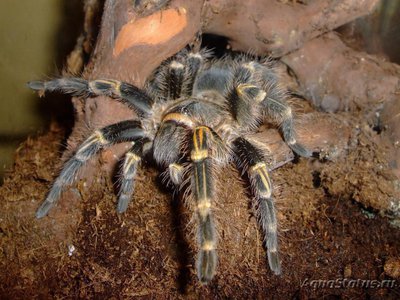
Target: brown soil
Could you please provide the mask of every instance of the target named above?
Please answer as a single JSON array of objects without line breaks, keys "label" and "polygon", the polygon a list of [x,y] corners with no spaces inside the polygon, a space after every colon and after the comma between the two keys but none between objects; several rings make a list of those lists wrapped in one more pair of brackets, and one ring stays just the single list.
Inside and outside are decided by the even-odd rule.
[{"label": "brown soil", "polygon": [[[274,276],[268,269],[260,233],[251,209],[250,201],[237,172],[230,169],[224,171],[221,180],[227,188],[221,189],[216,213],[219,223],[219,264],[217,276],[208,286],[199,286],[193,266],[195,254],[188,210],[177,197],[171,197],[168,190],[160,188],[158,171],[151,167],[144,168],[139,172],[135,196],[126,214],[119,216],[115,210],[114,187],[108,178],[100,173],[90,186],[82,180],[67,192],[56,208],[45,219],[35,220],[34,213],[54,178],[64,131],[54,126],[46,135],[28,139],[17,151],[15,165],[0,190],[2,209],[0,213],[0,260],[2,271],[0,277],[0,298],[27,298],[34,295],[44,298],[126,298],[137,296],[156,298],[208,298],[241,297],[275,298],[346,297],[399,298],[400,288],[316,288],[309,284],[312,280],[359,279],[379,280],[399,278],[400,231],[391,225],[388,218],[379,213],[379,204],[388,200],[393,193],[391,182],[385,175],[384,146],[376,145],[376,139],[385,134],[378,135],[362,122],[342,113],[341,118],[348,118],[359,125],[352,135],[349,151],[332,161],[302,158],[275,170],[273,174],[279,211],[283,276]],[[68,250],[73,245],[75,250],[69,257]]]}]

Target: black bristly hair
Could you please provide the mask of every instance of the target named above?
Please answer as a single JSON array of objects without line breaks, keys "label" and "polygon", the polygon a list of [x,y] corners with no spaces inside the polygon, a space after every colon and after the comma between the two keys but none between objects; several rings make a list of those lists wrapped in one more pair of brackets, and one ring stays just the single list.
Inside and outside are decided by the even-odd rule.
[{"label": "black bristly hair", "polygon": [[144,155],[151,155],[160,168],[167,169],[172,183],[180,190],[184,185],[190,192],[183,191],[183,196],[190,194],[193,199],[193,213],[196,219],[198,252],[197,259],[197,274],[200,282],[207,283],[213,279],[217,266],[217,236],[213,218],[213,208],[218,200],[215,195],[215,170],[233,161],[249,177],[251,190],[255,197],[255,206],[267,249],[269,266],[276,275],[282,273],[278,250],[277,221],[273,196],[273,189],[268,167],[268,155],[247,137],[256,132],[263,121],[274,121],[280,128],[284,139],[294,152],[302,156],[310,156],[311,152],[297,142],[293,111],[287,103],[288,94],[281,86],[279,78],[268,61],[261,61],[248,55],[235,58],[210,59],[210,52],[205,50],[195,53],[184,50],[160,66],[143,90],[128,83],[110,79],[100,79],[89,81],[82,78],[63,78],[46,81],[33,81],[28,84],[30,88],[41,93],[58,91],[84,98],[104,95],[120,101],[138,114],[138,119],[119,122],[94,131],[77,149],[74,155],[67,161],[36,214],[37,218],[44,217],[61,196],[63,189],[73,183],[80,167],[101,150],[116,143],[130,142],[131,146],[125,155],[120,172],[121,178],[118,196],[117,212],[121,213],[127,210],[134,193],[135,175]]}]

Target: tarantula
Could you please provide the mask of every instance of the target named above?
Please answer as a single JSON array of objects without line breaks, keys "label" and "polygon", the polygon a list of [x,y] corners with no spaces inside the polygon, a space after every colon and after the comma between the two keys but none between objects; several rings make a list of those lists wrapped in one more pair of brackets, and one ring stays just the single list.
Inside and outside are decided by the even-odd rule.
[{"label": "tarantula", "polygon": [[94,131],[77,149],[75,153],[65,164],[36,214],[37,219],[44,217],[60,197],[62,190],[74,182],[78,169],[103,148],[122,142],[131,142],[132,146],[125,155],[121,170],[121,184],[119,189],[117,209],[119,213],[125,212],[132,197],[136,171],[144,156],[151,156],[157,164],[166,170],[172,183],[179,188],[187,185],[194,202],[198,244],[197,275],[202,284],[209,282],[215,274],[217,263],[215,227],[211,210],[215,201],[214,174],[221,167],[232,162],[249,178],[251,191],[254,195],[259,223],[264,232],[269,266],[276,275],[281,274],[281,266],[278,252],[277,223],[268,164],[269,155],[260,144],[252,140],[251,136],[264,121],[273,121],[279,125],[285,141],[294,152],[301,156],[309,157],[312,153],[296,141],[292,110],[287,103],[288,93],[281,87],[279,78],[270,59],[261,60],[245,55],[233,58],[210,59],[210,52],[203,50],[197,53],[186,50],[163,63],[142,90],[128,83],[106,79],[88,81],[81,78],[64,78],[47,81],[29,81],[29,88],[40,92],[57,91],[81,97],[93,97],[104,95],[120,101],[137,113],[138,119],[119,122]]}]

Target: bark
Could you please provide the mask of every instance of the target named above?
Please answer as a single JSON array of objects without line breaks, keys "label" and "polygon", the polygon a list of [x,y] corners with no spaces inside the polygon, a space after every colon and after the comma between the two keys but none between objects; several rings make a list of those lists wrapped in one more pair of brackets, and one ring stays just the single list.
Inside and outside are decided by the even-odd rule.
[{"label": "bark", "polygon": [[237,1],[215,0],[207,2],[207,11],[205,19],[205,32],[217,34],[228,37],[231,41],[232,48],[236,50],[247,51],[251,49],[262,55],[268,53],[275,57],[279,57],[301,47],[305,42],[322,34],[330,31],[361,16],[371,13],[380,0],[370,0],[356,1],[352,0],[338,1],[334,0],[324,1],[276,1],[272,0],[266,1],[255,0],[247,1]]},{"label": "bark", "polygon": [[300,49],[282,58],[285,63],[294,71],[306,96],[314,106],[328,112],[347,111],[376,111],[382,103],[388,102],[398,98],[400,68],[396,65],[387,62],[365,53],[355,51],[345,45],[336,34],[330,33],[309,41]]}]

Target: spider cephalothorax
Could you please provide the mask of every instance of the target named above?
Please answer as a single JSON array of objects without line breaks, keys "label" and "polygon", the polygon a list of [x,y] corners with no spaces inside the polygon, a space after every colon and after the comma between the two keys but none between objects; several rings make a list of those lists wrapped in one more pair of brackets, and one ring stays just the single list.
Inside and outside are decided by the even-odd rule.
[{"label": "spider cephalothorax", "polygon": [[119,190],[117,211],[121,213],[125,211],[133,195],[135,174],[140,162],[145,155],[151,156],[162,168],[167,169],[170,179],[177,187],[187,186],[194,201],[198,244],[197,273],[201,282],[208,282],[214,277],[217,263],[216,248],[217,244],[212,212],[213,204],[216,200],[214,190],[214,175],[216,170],[233,161],[250,178],[250,186],[255,198],[258,218],[265,235],[269,266],[275,274],[280,274],[281,268],[278,252],[277,223],[268,166],[269,154],[261,144],[250,137],[265,120],[276,122],[280,126],[284,139],[294,152],[302,156],[310,156],[310,152],[296,142],[292,111],[286,102],[287,94],[280,84],[271,62],[258,60],[247,56],[208,60],[209,54],[205,51],[194,53],[183,51],[163,64],[156,72],[143,90],[128,83],[105,79],[89,81],[81,78],[64,78],[43,82],[29,82],[30,87],[41,92],[57,91],[83,97],[103,95],[120,100],[137,113],[138,119],[119,122],[94,131],[77,149],[75,153],[65,164],[62,170],[36,214],[37,218],[44,217],[60,197],[63,188],[73,182],[79,168],[103,148],[122,142],[131,142],[132,146],[125,156],[121,171],[121,185]]}]

